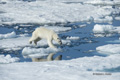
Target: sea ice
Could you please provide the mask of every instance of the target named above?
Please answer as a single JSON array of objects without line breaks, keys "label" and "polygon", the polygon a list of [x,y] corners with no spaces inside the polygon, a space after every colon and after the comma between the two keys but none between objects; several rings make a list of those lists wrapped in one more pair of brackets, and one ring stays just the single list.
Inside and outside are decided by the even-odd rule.
[{"label": "sea ice", "polygon": [[115,27],[112,25],[102,25],[96,24],[93,29],[94,35],[94,36],[98,37],[111,36],[115,33],[120,33],[120,27],[119,26]]},{"label": "sea ice", "polygon": [[120,17],[115,17],[116,20],[120,20]]},{"label": "sea ice", "polygon": [[118,4],[116,5],[120,4],[120,1],[118,0],[88,0],[83,3],[91,4],[95,4],[104,5],[114,5]]},{"label": "sea ice", "polygon": [[100,17],[95,17],[94,20],[95,23],[112,23],[113,19],[111,16],[102,16],[104,17],[98,16]]},{"label": "sea ice", "polygon": [[[2,74],[0,76],[1,80],[14,80],[12,79],[21,80],[25,80],[23,79],[31,80],[35,79],[36,80],[40,80],[38,79],[45,80],[78,80],[91,80],[89,79],[96,80],[114,80],[119,80],[120,78],[120,74],[119,72],[115,73],[116,72],[111,73],[109,72],[105,72],[104,69],[111,69],[116,68],[120,66],[120,54],[114,54],[116,55],[112,55],[105,57],[96,56],[92,57],[87,57],[79,58],[71,60],[54,61],[44,62],[36,62],[20,63],[4,64],[0,64],[0,71]],[[93,75],[93,73],[102,73],[103,75]],[[107,73],[112,74],[110,75],[105,75]]]},{"label": "sea ice", "polygon": [[3,39],[14,38],[16,37],[16,34],[13,30],[13,32],[5,34],[0,34],[0,39]]},{"label": "sea ice", "polygon": [[15,57],[11,57],[8,53],[8,55],[4,56],[6,55],[0,55],[0,64],[3,63],[12,63],[20,60],[18,59],[20,58]]},{"label": "sea ice", "polygon": [[93,32],[96,33],[112,33],[115,28],[111,25],[102,25],[96,24],[93,29]]},{"label": "sea ice", "polygon": [[59,48],[49,48],[51,47],[45,48],[36,48],[38,49],[34,48],[26,47],[22,50],[22,55],[26,58],[39,58],[47,55],[51,53],[56,53],[60,51],[62,50]]},{"label": "sea ice", "polygon": [[[120,73],[111,73],[111,75],[110,76],[106,75],[96,76],[98,75],[93,75],[93,73],[102,73],[104,74],[108,72],[104,71],[106,69],[112,69],[116,68],[120,66],[120,53],[119,48],[120,50],[120,45],[118,44],[107,44],[109,45],[100,46],[95,49],[98,51],[104,54],[113,54],[106,57],[96,56],[89,57],[85,57],[69,60],[56,61],[48,62],[44,62],[40,63],[36,62],[12,63],[18,61],[18,59],[13,57],[13,59],[10,55],[4,56],[5,55],[0,55],[0,63],[10,63],[12,64],[0,64],[0,76],[1,80],[25,80],[23,79],[29,80],[33,80],[33,79],[37,80],[41,79],[42,80],[81,80],[90,80],[88,79],[95,80],[115,80],[113,79],[118,80],[120,79]],[[88,4],[81,3],[77,4],[73,2],[81,2],[86,1],[84,0],[37,0],[33,2],[28,2],[21,0],[2,0],[2,1],[7,3],[3,4],[0,0],[0,13],[1,11],[0,15],[0,24],[5,23],[3,24],[24,23],[49,23],[64,22],[62,23],[70,22],[91,21],[104,22],[108,22],[113,20],[113,18],[109,15],[113,15],[111,14],[114,13],[114,9],[110,8],[109,9],[101,7],[102,6],[95,6]],[[49,52],[54,52],[59,51],[59,49],[55,50],[50,49],[48,46],[48,48],[44,48],[42,47],[46,47],[47,44],[45,40],[42,40],[38,42],[38,46],[30,45],[28,41],[30,37],[16,37],[18,38],[13,38],[0,40],[0,49],[6,50],[10,49],[11,50],[22,49],[23,47],[23,54],[28,57],[41,57],[41,56],[49,54]],[[120,30],[119,27],[114,27],[110,25],[95,25],[93,31],[96,33],[103,33],[120,32],[117,30]],[[97,4],[100,2],[112,5],[113,4],[117,4],[117,0],[111,1],[113,0],[95,0],[93,1],[98,3]],[[69,27],[60,28],[56,27],[56,28],[49,27],[49,29],[53,29],[58,33],[70,30],[72,29]],[[67,37],[66,40],[62,40],[63,44],[67,45],[71,44],[71,40],[74,39],[79,39],[76,37]],[[120,9],[116,9],[117,12]],[[118,5],[119,3],[120,1],[118,1]],[[47,53],[45,54],[42,53]]]},{"label": "sea ice", "polygon": [[79,40],[80,38],[81,37],[76,37],[70,36],[72,37],[68,37],[65,39],[72,40]]},{"label": "sea ice", "polygon": [[7,50],[17,50],[18,48],[18,50],[24,47],[29,45],[28,42],[28,41],[30,37],[19,37],[17,38],[13,38],[0,40],[0,49]]},{"label": "sea ice", "polygon": [[96,24],[93,29],[94,35],[94,36],[98,37],[111,36],[114,34],[112,33],[119,33],[120,35],[120,27],[119,26],[115,27],[112,25],[104,25]]},{"label": "sea ice", "polygon": [[114,54],[120,54],[120,44],[106,44],[108,45],[99,46],[95,49],[100,53],[109,55]]},{"label": "sea ice", "polygon": [[[7,0],[6,3],[7,4],[1,4],[0,10],[5,13],[1,13],[0,18],[0,22],[5,24],[20,23],[39,23],[37,24],[44,23],[54,23],[59,22],[63,23],[70,22],[90,21],[94,21],[92,20],[99,21],[105,21],[103,22],[111,21],[114,19],[108,15],[112,15],[111,14],[116,11],[114,10],[119,11],[119,9],[115,9],[111,8],[108,9],[97,6],[89,5],[90,4],[85,4],[83,5],[82,3],[76,4],[66,4],[72,1],[75,2],[81,2],[84,0],[79,0],[75,1],[71,0],[70,1],[66,0],[58,1],[60,0],[52,0],[52,4],[50,0],[38,0],[31,2],[25,2],[21,0],[17,0],[11,1]],[[113,3],[113,1],[108,1],[111,2]],[[101,17],[102,15],[102,19]]]}]

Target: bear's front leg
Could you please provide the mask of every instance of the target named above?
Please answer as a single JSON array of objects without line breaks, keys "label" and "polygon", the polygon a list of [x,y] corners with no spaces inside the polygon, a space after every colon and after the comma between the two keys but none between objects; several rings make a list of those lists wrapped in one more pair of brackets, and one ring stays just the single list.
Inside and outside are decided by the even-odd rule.
[{"label": "bear's front leg", "polygon": [[55,48],[57,47],[53,45],[52,40],[53,39],[49,39],[47,40],[49,47],[54,48]]}]

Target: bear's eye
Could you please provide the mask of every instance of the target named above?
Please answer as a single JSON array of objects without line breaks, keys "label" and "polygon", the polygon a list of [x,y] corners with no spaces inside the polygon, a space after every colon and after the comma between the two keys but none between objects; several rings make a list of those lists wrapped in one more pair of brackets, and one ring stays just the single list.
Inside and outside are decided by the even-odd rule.
[{"label": "bear's eye", "polygon": [[58,37],[57,39],[59,39]]}]

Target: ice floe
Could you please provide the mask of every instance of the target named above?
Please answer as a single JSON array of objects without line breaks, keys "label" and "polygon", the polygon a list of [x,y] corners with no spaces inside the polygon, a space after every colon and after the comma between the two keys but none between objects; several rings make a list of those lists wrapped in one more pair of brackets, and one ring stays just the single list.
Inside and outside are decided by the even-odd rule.
[{"label": "ice floe", "polygon": [[120,33],[120,27],[119,26],[115,27],[112,25],[104,25],[96,24],[93,29],[94,35],[94,36],[98,37],[111,36],[114,34],[112,33]]},{"label": "ice floe", "polygon": [[102,25],[96,24],[93,29],[93,32],[96,33],[112,33],[113,32],[115,28],[111,25]]},{"label": "ice floe", "polygon": [[115,17],[116,20],[120,20],[120,17]]},{"label": "ice floe", "polygon": [[98,6],[98,4],[103,5],[116,5],[120,4],[120,1],[118,0],[88,0],[83,3],[93,4],[97,4]]},{"label": "ice floe", "polygon": [[99,46],[95,49],[100,53],[107,54],[107,55],[116,54],[120,54],[120,44],[106,44],[108,45]]},{"label": "ice floe", "polygon": [[0,55],[0,64],[3,63],[11,63],[19,61],[19,58],[15,57],[11,57],[8,53],[8,55],[4,56],[6,55]]},{"label": "ice floe", "polygon": [[3,49],[8,51],[9,50],[18,50],[25,46],[26,46],[30,45],[28,43],[28,41],[30,37],[19,37],[17,38],[12,38],[8,39],[0,40],[0,49]]},{"label": "ice floe", "polygon": [[39,58],[47,55],[51,53],[56,53],[60,51],[62,50],[59,48],[49,48],[51,47],[45,48],[36,48],[38,49],[34,48],[26,47],[22,50],[22,55],[26,58]]},{"label": "ice floe", "polygon": [[70,36],[72,37],[68,37],[65,39],[72,40],[79,40],[80,38],[81,37],[76,37]]},{"label": "ice floe", "polygon": [[112,23],[113,19],[113,17],[109,16],[103,16],[101,17],[100,15],[99,17],[95,17],[94,20],[95,23]]},{"label": "ice floe", "polygon": [[13,30],[13,32],[5,34],[0,34],[0,39],[3,39],[14,38],[16,37],[16,34]]}]

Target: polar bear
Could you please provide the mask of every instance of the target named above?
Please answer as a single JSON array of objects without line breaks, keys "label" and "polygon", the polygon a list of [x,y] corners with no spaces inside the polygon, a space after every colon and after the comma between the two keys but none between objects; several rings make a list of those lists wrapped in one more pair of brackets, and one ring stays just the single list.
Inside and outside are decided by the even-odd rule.
[{"label": "polar bear", "polygon": [[36,28],[34,32],[33,31],[32,36],[29,40],[30,45],[31,44],[33,40],[34,42],[34,44],[37,45],[37,42],[44,38],[47,39],[47,44],[48,42],[49,47],[54,48],[55,48],[57,47],[53,45],[52,41],[54,40],[60,44],[61,45],[62,45],[62,41],[61,40],[56,33],[52,30],[50,30],[44,27],[38,27],[40,28]]}]

